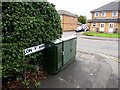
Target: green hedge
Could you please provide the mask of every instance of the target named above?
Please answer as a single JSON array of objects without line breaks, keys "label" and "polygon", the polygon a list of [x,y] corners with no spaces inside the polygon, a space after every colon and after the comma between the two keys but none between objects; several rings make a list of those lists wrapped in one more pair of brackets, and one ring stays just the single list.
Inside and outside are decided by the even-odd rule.
[{"label": "green hedge", "polygon": [[24,58],[23,53],[23,49],[24,49],[38,45],[42,43],[45,43],[51,40],[61,37],[62,31],[60,23],[60,18],[56,10],[55,9],[54,5],[49,3],[50,2],[2,2],[2,63],[3,70],[2,68],[2,74],[3,78],[10,78],[16,75],[20,72],[24,72],[27,70],[31,69],[35,69],[35,66],[41,64],[42,57],[42,53],[38,52],[27,56]]}]

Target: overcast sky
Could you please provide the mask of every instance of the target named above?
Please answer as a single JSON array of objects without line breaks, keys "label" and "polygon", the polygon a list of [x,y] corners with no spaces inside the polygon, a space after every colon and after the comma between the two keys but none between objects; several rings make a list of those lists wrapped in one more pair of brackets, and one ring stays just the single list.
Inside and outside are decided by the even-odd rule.
[{"label": "overcast sky", "polygon": [[57,11],[58,10],[65,10],[70,12],[74,14],[80,15],[84,15],[87,16],[87,19],[90,19],[91,17],[90,11],[98,8],[113,1],[116,1],[114,0],[46,0],[49,2],[54,4],[55,5],[57,6],[55,7]]}]

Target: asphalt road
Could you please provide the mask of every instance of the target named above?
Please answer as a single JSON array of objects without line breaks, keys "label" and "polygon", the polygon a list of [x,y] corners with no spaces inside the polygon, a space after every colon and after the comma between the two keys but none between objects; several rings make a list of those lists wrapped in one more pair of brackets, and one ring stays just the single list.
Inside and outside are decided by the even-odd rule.
[{"label": "asphalt road", "polygon": [[82,36],[81,32],[77,33],[73,31],[71,32],[63,32],[63,37],[65,37],[71,35],[77,35],[77,41],[78,39],[77,44],[77,49],[80,50],[86,50],[94,52],[102,53],[108,55],[118,58],[118,41],[114,41],[100,40],[87,39],[80,37]]}]

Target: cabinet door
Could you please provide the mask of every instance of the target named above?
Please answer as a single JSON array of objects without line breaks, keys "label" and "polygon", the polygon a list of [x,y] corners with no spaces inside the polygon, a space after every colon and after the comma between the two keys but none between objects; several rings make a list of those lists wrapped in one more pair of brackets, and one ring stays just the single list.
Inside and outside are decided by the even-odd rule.
[{"label": "cabinet door", "polygon": [[76,39],[69,39],[71,40],[64,41],[63,46],[64,49],[63,62],[65,64],[69,63],[72,59],[73,60],[76,54]]},{"label": "cabinet door", "polygon": [[68,41],[64,41],[63,44],[63,53],[64,51],[63,58],[63,64],[67,64],[68,60],[69,62],[70,56],[70,52],[71,42],[67,40]]},{"label": "cabinet door", "polygon": [[71,42],[70,54],[70,58],[72,61],[75,57],[76,53],[76,39],[72,39]]},{"label": "cabinet door", "polygon": [[53,47],[51,43],[49,43],[48,45],[47,43],[45,50],[44,49],[45,54],[44,54],[46,59],[45,62],[45,66],[44,64],[45,70],[49,73],[54,74],[55,71],[56,73],[56,57],[57,59],[56,54],[56,48],[53,44]]},{"label": "cabinet door", "polygon": [[62,68],[62,62],[63,64],[62,55],[62,43],[59,43],[57,46],[57,69],[58,69]]}]

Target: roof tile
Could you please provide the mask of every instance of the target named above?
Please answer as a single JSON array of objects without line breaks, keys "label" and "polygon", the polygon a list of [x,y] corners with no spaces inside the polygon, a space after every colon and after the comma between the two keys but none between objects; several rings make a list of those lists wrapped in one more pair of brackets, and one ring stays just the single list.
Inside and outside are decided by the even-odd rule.
[{"label": "roof tile", "polygon": [[78,17],[77,16],[67,11],[63,10],[58,10],[58,12],[60,15],[64,15],[62,14],[74,17]]},{"label": "roof tile", "polygon": [[94,12],[105,11],[120,11],[120,2],[118,1],[119,2],[113,1],[115,2],[111,2],[103,6],[96,9],[90,12]]}]

